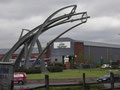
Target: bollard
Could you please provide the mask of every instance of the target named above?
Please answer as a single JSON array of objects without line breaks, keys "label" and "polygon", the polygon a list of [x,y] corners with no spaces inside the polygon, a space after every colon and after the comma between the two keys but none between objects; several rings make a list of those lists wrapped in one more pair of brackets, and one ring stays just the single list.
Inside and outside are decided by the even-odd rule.
[{"label": "bollard", "polygon": [[11,80],[11,86],[10,90],[13,90],[14,88],[14,82],[15,81]]},{"label": "bollard", "polygon": [[49,90],[49,76],[47,75],[45,75],[45,90]]},{"label": "bollard", "polygon": [[110,79],[111,83],[110,81],[111,85],[111,90],[114,90],[114,75],[111,71],[110,74]]},{"label": "bollard", "polygon": [[85,73],[83,73],[83,90],[85,90],[86,86],[85,85]]}]

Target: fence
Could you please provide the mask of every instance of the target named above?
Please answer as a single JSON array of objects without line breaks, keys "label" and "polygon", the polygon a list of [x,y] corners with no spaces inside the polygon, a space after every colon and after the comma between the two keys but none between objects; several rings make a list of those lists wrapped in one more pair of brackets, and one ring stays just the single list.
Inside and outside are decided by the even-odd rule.
[{"label": "fence", "polygon": [[[86,87],[92,85],[99,84],[103,84],[107,83],[111,84],[111,88],[110,86],[109,90],[114,90],[115,89],[114,85],[115,81],[114,79],[114,75],[111,71],[110,76],[110,82],[105,82],[97,83],[99,82],[91,83],[86,83],[85,73],[83,73],[83,82],[78,84],[51,84],[53,85],[49,84],[49,76],[47,75],[45,75],[45,85],[40,86],[38,87],[26,89],[24,90],[32,90],[36,89],[45,88],[45,90],[49,90],[49,87],[58,87],[71,86],[82,86],[83,88],[83,90],[86,90]],[[106,90],[105,88],[104,90]],[[119,87],[119,89],[120,89],[120,88]],[[87,90],[88,90],[88,89],[87,88]]]}]

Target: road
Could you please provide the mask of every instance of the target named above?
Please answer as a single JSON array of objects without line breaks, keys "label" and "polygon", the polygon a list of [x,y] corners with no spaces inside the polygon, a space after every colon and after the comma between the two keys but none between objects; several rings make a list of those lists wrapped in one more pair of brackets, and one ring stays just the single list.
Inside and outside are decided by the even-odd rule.
[{"label": "road", "polygon": [[[21,90],[28,89],[36,87],[44,86],[44,83],[26,83],[25,85],[21,85],[15,84],[14,86],[14,90]],[[54,84],[58,85],[61,84],[74,84],[76,82],[65,82],[61,83],[63,82],[57,83],[59,82],[55,83]],[[120,82],[116,83],[114,85],[115,88],[120,88]],[[111,88],[111,84],[104,84],[105,88]],[[50,83],[51,86],[52,84],[54,83]]]},{"label": "road", "polygon": [[[120,82],[116,83],[114,85],[115,88],[120,88]],[[107,88],[111,88],[111,84],[105,84],[103,85]]]},{"label": "road", "polygon": [[[14,85],[14,90],[19,90],[30,89],[36,87],[44,86],[44,84],[34,83],[31,84],[19,85],[18,84]],[[75,84],[73,83],[52,83],[49,85],[57,85],[62,84],[66,85],[71,84]]]},{"label": "road", "polygon": [[14,86],[14,90],[22,90],[32,88],[42,86],[45,84],[33,83],[31,84],[19,85],[15,84]]}]

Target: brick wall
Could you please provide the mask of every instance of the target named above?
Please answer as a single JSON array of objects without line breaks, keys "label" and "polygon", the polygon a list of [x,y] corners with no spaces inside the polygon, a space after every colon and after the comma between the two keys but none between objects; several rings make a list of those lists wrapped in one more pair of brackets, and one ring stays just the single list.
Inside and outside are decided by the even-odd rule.
[{"label": "brick wall", "polygon": [[[84,55],[84,46],[83,42],[75,42],[74,45],[74,51],[75,59],[74,59],[77,64],[79,60],[78,60],[78,56],[80,56],[80,54]],[[80,62],[82,63],[84,62]],[[80,60],[81,61],[83,60]]]}]

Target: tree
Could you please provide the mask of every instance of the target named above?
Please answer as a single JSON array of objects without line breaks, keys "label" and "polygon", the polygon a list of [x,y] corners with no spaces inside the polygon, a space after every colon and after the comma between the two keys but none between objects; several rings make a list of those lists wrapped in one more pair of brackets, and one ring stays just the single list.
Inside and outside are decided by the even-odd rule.
[{"label": "tree", "polygon": [[85,63],[84,54],[83,50],[78,54],[77,59],[78,63],[83,62],[81,63]]}]

